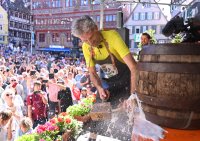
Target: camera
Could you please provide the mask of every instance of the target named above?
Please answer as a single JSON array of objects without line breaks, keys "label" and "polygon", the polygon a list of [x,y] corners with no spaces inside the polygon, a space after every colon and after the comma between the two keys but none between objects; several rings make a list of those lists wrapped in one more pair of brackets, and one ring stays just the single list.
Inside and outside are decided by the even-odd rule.
[{"label": "camera", "polygon": [[184,19],[181,17],[177,16],[171,19],[165,26],[162,31],[163,35],[167,36],[165,37],[174,36],[175,34],[182,33],[183,37],[183,42],[195,42],[200,41],[200,11],[197,15],[192,18],[188,18],[185,22]]}]

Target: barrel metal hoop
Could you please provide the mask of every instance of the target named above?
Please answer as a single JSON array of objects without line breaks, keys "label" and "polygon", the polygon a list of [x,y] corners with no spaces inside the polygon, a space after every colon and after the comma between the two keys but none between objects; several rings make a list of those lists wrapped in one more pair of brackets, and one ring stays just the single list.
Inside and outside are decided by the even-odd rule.
[{"label": "barrel metal hoop", "polygon": [[140,55],[154,55],[152,54],[157,55],[200,55],[200,45],[196,44],[191,44],[191,46],[188,45],[190,44],[182,44],[178,46],[169,44],[169,45],[171,45],[172,46],[167,46],[168,44],[164,44],[166,45],[158,45],[160,46],[153,45],[145,47],[140,51]]},{"label": "barrel metal hoop", "polygon": [[[155,97],[144,94],[139,94],[141,93],[137,92],[139,99],[144,103],[150,105],[154,107],[158,107],[158,104],[160,108],[167,109],[165,108],[177,110],[193,111],[200,112],[200,108],[199,110],[200,105],[199,100],[200,102],[200,96],[190,96],[190,98],[186,97],[182,97],[168,96],[162,96],[158,95]],[[183,105],[184,103],[184,107],[183,109]]]},{"label": "barrel metal hoop", "polygon": [[156,72],[167,73],[178,73],[185,74],[183,73],[194,74],[199,74],[200,72],[200,63],[145,63],[139,62],[137,65],[137,70],[142,71]]}]

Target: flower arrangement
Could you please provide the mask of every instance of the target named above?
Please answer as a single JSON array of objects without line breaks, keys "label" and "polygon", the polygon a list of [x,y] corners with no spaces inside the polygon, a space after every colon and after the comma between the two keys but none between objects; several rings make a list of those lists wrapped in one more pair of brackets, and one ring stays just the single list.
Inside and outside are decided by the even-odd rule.
[{"label": "flower arrangement", "polygon": [[57,136],[57,135],[59,132],[59,127],[56,125],[51,123],[51,122],[47,122],[43,125],[39,125],[36,129],[36,132],[39,136],[40,137],[40,141],[50,141],[54,140],[52,141],[56,140]]},{"label": "flower arrangement", "polygon": [[79,104],[76,104],[72,106],[69,106],[67,109],[67,113],[70,113],[68,114],[74,117],[75,116],[84,116],[88,114],[89,114],[90,110],[91,112],[92,106],[94,103],[96,99],[97,98],[93,95],[92,95],[88,96],[88,97],[81,100]]},{"label": "flower arrangement", "polygon": [[75,137],[81,132],[82,124],[82,123],[74,119],[66,113],[62,113],[58,115],[58,117],[51,119],[46,123],[43,125],[39,125],[36,130],[36,131],[40,138],[40,141],[41,141],[42,138],[45,141],[55,141],[62,140],[62,134],[64,134],[66,132],[70,132],[70,136]]},{"label": "flower arrangement", "polygon": [[96,100],[96,95],[91,95],[86,98],[81,100],[79,104],[74,105],[67,108],[67,112],[60,113],[58,116],[51,119],[43,125],[41,125],[37,126],[34,133],[33,134],[25,135],[22,136],[17,139],[17,141],[55,141],[68,140],[65,138],[69,138],[69,136],[75,138],[77,137],[82,130],[82,127],[83,123],[74,119],[74,116],[84,116],[88,114],[91,110],[93,105]]}]

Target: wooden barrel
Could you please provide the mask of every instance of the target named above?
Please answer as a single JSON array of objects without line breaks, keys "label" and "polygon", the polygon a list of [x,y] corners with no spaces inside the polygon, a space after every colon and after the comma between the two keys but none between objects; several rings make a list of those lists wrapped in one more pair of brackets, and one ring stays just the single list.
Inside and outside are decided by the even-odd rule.
[{"label": "wooden barrel", "polygon": [[186,43],[182,43],[180,44],[163,44],[146,46],[141,50],[137,67],[138,72],[137,77],[137,91],[139,99],[142,101],[142,106],[145,113],[147,119],[156,124],[166,127],[178,129],[200,129],[200,44]]}]

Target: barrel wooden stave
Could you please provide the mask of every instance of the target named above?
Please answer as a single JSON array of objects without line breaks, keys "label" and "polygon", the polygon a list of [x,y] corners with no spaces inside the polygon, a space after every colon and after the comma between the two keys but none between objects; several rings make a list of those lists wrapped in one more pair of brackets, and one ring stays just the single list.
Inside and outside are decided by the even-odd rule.
[{"label": "barrel wooden stave", "polygon": [[140,58],[137,69],[138,69],[137,88],[138,95],[143,104],[145,114],[147,119],[153,122],[162,126],[179,129],[200,129],[200,44],[163,44],[161,45],[157,45],[149,46],[143,49],[140,54]]}]

